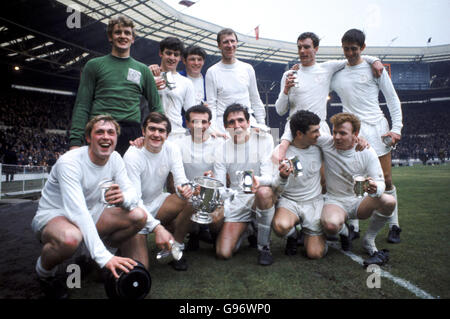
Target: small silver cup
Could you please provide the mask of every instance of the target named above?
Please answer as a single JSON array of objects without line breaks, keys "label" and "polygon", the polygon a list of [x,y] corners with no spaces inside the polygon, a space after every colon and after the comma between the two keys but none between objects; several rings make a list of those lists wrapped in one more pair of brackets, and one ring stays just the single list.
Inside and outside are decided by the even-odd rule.
[{"label": "small silver cup", "polygon": [[362,198],[367,190],[369,185],[366,177],[359,175],[355,175],[354,177],[353,175],[354,185],[354,191],[355,195],[359,198]]},{"label": "small silver cup", "polygon": [[170,89],[168,90],[172,90],[176,88],[176,84],[172,74],[169,70],[169,72],[162,72],[162,76],[166,83],[166,86]]},{"label": "small silver cup", "polygon": [[158,252],[156,256],[157,261],[160,263],[168,263],[174,260],[178,261],[182,258],[183,252],[177,245],[174,245],[174,243],[171,239],[169,242],[171,244],[171,248],[170,250],[164,249]]},{"label": "small silver cup", "polygon": [[293,166],[293,172],[294,176],[303,176],[303,169],[301,163],[298,158],[299,157],[295,156],[289,159],[291,162]]},{"label": "small silver cup", "polygon": [[106,193],[111,187],[114,183],[114,181],[112,180],[105,180],[99,183],[99,187],[101,191],[101,197],[100,199],[102,203],[106,205],[106,207],[110,208],[111,207],[116,207],[113,205],[109,204],[106,200],[105,195]]},{"label": "small silver cup", "polygon": [[387,135],[385,136],[383,136],[382,139],[383,143],[387,146],[389,147],[393,146],[393,141],[391,136]]},{"label": "small silver cup", "polygon": [[240,181],[240,186],[243,192],[246,193],[252,193],[253,179],[253,171],[251,170],[247,170],[243,171],[237,171],[236,174],[239,177]]},{"label": "small silver cup", "polygon": [[300,87],[299,86],[298,71],[296,70],[292,70],[291,73],[294,77],[294,87],[296,88]]}]

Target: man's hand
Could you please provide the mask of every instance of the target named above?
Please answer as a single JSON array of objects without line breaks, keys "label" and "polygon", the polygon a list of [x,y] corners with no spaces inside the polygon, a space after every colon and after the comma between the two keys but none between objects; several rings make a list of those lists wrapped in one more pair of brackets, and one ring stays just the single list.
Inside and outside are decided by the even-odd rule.
[{"label": "man's hand", "polygon": [[290,160],[286,159],[285,159],[281,161],[278,170],[279,168],[279,173],[281,178],[286,179],[290,176],[289,175],[293,172],[293,166]]},{"label": "man's hand", "polygon": [[382,74],[384,70],[384,66],[380,60],[376,60],[371,66],[374,77],[377,78],[381,77]]},{"label": "man's hand", "polygon": [[185,199],[189,199],[193,195],[193,191],[194,191],[190,184],[185,184],[187,185],[181,186],[182,185],[177,186],[178,193]]},{"label": "man's hand", "polygon": [[395,146],[401,139],[401,135],[398,134],[391,131],[383,135],[382,136],[382,137],[386,136],[390,136],[392,139],[392,146]]},{"label": "man's hand", "polygon": [[118,184],[113,184],[108,190],[105,194],[105,200],[111,205],[117,206],[121,206],[124,201],[124,199],[123,194]]},{"label": "man's hand", "polygon": [[119,277],[117,270],[120,270],[126,273],[127,273],[134,268],[137,264],[133,259],[122,257],[116,256],[114,256],[106,263],[105,268],[109,269],[117,280]]},{"label": "man's hand", "polygon": [[283,92],[286,95],[288,95],[290,88],[295,86],[295,81],[294,83],[295,77],[293,72],[292,72],[288,74],[285,81],[285,86]]},{"label": "man's hand", "polygon": [[370,148],[370,145],[367,140],[360,136],[358,136],[357,139],[357,143],[355,149],[357,151],[362,151],[367,148]]},{"label": "man's hand", "polygon": [[297,63],[293,65],[290,70],[298,71],[300,69],[300,65],[301,64]]},{"label": "man's hand", "polygon": [[148,67],[149,69],[152,73],[154,77],[162,75],[161,74],[161,70],[160,66],[156,64],[153,64]]},{"label": "man's hand", "polygon": [[211,170],[207,170],[209,171],[205,171],[203,174],[203,176],[214,178],[215,176],[213,171]]},{"label": "man's hand", "polygon": [[142,148],[144,145],[144,137],[139,137],[137,138],[133,141],[130,140],[129,143],[131,146],[134,146],[138,148]]},{"label": "man's hand", "polygon": [[165,229],[165,227],[160,224],[158,225],[157,225],[153,231],[155,234],[155,243],[156,245],[159,249],[163,249],[170,250],[172,245],[171,245],[170,241],[175,241],[174,237],[173,236],[170,232]]},{"label": "man's hand", "polygon": [[251,189],[252,193],[256,193],[260,186],[260,183],[258,178],[256,177],[258,176],[253,175],[252,178],[253,182],[252,183],[252,187]]},{"label": "man's hand", "polygon": [[275,147],[272,153],[271,159],[272,159],[273,164],[277,165],[286,157],[286,153],[290,143],[288,140],[282,140],[279,145]]},{"label": "man's hand", "polygon": [[366,192],[369,194],[375,194],[377,191],[377,185],[373,180],[371,177],[367,177],[368,182],[368,186]]}]

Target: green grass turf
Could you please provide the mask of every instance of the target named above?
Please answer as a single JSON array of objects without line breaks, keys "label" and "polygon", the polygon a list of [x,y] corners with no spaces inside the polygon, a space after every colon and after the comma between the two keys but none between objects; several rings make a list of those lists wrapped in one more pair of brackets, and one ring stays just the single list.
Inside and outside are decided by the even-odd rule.
[{"label": "green grass turf", "polygon": [[[157,299],[250,298],[277,298],[286,299],[309,298],[417,298],[414,294],[385,278],[381,278],[381,288],[368,289],[366,285],[366,280],[370,274],[361,266],[334,248],[330,248],[327,256],[320,260],[309,260],[305,257],[303,248],[299,247],[299,254],[289,257],[284,255],[284,240],[272,235],[272,250],[275,260],[273,265],[266,267],[257,265],[257,250],[249,247],[245,241],[239,252],[230,260],[224,261],[215,258],[212,246],[202,242],[200,251],[186,253],[189,269],[185,272],[174,271],[170,266],[156,263],[155,256],[157,252],[153,236],[149,236],[152,288],[147,298]],[[450,165],[422,166],[393,168],[393,180],[398,189],[400,225],[402,229],[400,244],[388,244],[386,240],[388,231],[387,225],[380,233],[376,242],[379,249],[386,248],[390,250],[391,260],[382,268],[397,277],[405,279],[435,297],[450,298],[450,254],[449,250],[450,228],[449,218],[450,208],[449,194],[450,184]],[[106,297],[102,283],[94,282],[92,273],[82,283],[82,288],[71,290],[71,298],[102,298]],[[361,246],[362,239],[354,240],[353,253],[362,257],[367,257]],[[367,227],[367,221],[360,221],[362,235]]]}]

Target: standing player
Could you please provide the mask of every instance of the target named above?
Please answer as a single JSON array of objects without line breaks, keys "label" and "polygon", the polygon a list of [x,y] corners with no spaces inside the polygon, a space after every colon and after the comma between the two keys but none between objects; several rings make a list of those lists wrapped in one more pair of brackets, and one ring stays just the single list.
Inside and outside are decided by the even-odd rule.
[{"label": "standing player", "polygon": [[290,167],[283,163],[279,167],[279,173],[274,184],[281,193],[273,221],[273,229],[278,236],[287,236],[287,240],[285,252],[288,255],[295,255],[297,251],[296,225],[300,224],[305,235],[304,242],[307,256],[312,259],[320,259],[326,254],[327,248],[320,221],[323,205],[322,189],[320,182],[320,169],[322,164],[321,151],[315,144],[320,135],[320,118],[312,112],[301,110],[292,115],[290,122],[290,127],[295,137],[286,154],[289,159],[296,155],[303,169],[301,175],[293,175],[292,162]]},{"label": "standing player", "polygon": [[247,107],[250,115],[250,123],[252,126],[265,127],[265,109],[259,95],[254,68],[249,64],[241,61],[236,58],[236,53],[238,41],[236,33],[231,29],[223,29],[217,35],[217,39],[218,47],[221,52],[222,57],[221,61],[210,67],[207,71],[205,80],[207,103],[213,113],[212,130],[225,134],[226,132],[224,126],[223,115],[226,108],[233,103],[237,103]]},{"label": "standing player", "polygon": [[257,228],[258,263],[262,265],[269,265],[273,263],[273,259],[270,249],[271,224],[274,212],[274,195],[271,187],[273,168],[270,158],[273,147],[273,140],[270,134],[260,132],[250,131],[250,116],[246,108],[239,104],[233,104],[225,109],[223,120],[224,125],[229,131],[231,138],[224,143],[222,151],[218,156],[214,166],[215,177],[226,186],[226,174],[230,176],[230,187],[234,190],[240,190],[240,182],[237,172],[252,170],[253,181],[252,186],[253,194],[240,192],[230,201],[225,201],[224,212],[224,222],[217,239],[216,253],[219,258],[226,259],[231,258],[234,252],[239,248],[241,237],[247,229],[252,220],[256,218]]},{"label": "standing player", "polygon": [[[114,152],[120,127],[111,116],[98,115],[86,124],[86,139],[89,145],[68,152],[61,156],[53,167],[51,173],[42,193],[37,212],[32,222],[32,228],[43,244],[42,252],[36,263],[36,269],[42,289],[48,298],[67,298],[67,286],[57,275],[57,266],[73,255],[83,241],[90,255],[100,267],[105,267],[118,278],[118,271],[130,271],[137,263],[131,259],[115,256],[106,248],[104,242],[111,247],[120,247],[123,255],[132,257],[135,248],[129,244],[147,221],[147,214],[144,209],[138,207],[139,199],[126,173],[124,162],[118,153]],[[115,181],[104,195],[104,200],[114,207],[108,207],[103,201],[103,195],[99,184],[107,179]]]},{"label": "standing player", "polygon": [[[322,135],[330,135],[330,130],[326,122],[327,114],[327,100],[330,89],[330,84],[333,74],[345,66],[345,60],[316,63],[316,53],[318,52],[320,40],[317,35],[311,32],[305,32],[300,35],[297,40],[298,52],[301,64],[297,73],[298,87],[296,87],[295,78],[292,71],[285,72],[281,80],[281,88],[280,93],[275,105],[278,115],[284,115],[288,110],[290,115],[299,110],[308,110],[318,115],[321,119],[320,128]],[[279,155],[274,154],[277,160],[284,158],[290,142],[293,138],[287,121],[279,148]],[[384,68],[379,59],[372,57],[365,57],[366,60],[373,65],[374,71],[380,74]]]},{"label": "standing player", "polygon": [[194,85],[195,95],[195,106],[206,102],[206,98],[205,85],[204,78],[201,72],[205,62],[206,58],[206,51],[202,48],[198,46],[189,46],[185,51],[183,55],[183,63],[187,69],[179,72],[182,75],[190,79]]},{"label": "standing player", "polygon": [[121,134],[118,140],[116,149],[122,156],[129,146],[129,142],[141,136],[140,124],[141,120],[140,101],[142,95],[147,99],[150,112],[154,111],[163,112],[154,79],[151,73],[145,65],[133,59],[130,55],[130,50],[135,38],[133,21],[123,16],[109,20],[107,31],[108,39],[112,46],[111,54],[102,57],[91,59],[85,66],[83,70],[72,116],[72,122],[70,132],[70,144],[71,150],[84,144],[84,128],[89,119],[100,114],[111,114],[121,127]]},{"label": "standing player", "polygon": [[[161,58],[161,63],[160,67],[156,66],[150,66],[154,76],[156,77],[156,83],[165,113],[171,122],[172,130],[169,138],[170,140],[179,138],[186,134],[186,130],[183,126],[182,110],[186,111],[195,104],[195,93],[192,81],[179,74],[176,70],[184,51],[184,45],[182,41],[177,38],[171,37],[167,37],[160,42],[159,55]],[[167,83],[163,77],[164,73],[167,80]]]},{"label": "standing player", "polygon": [[[340,113],[333,116],[330,120],[333,125],[333,136],[324,136],[318,139],[318,144],[324,153],[325,173],[327,190],[321,220],[324,231],[330,235],[340,235],[342,248],[345,251],[351,250],[351,245],[352,229],[346,226],[347,219],[366,219],[372,216],[371,222],[364,238],[363,246],[371,256],[370,263],[384,264],[388,257],[384,251],[378,251],[375,245],[375,237],[391,215],[396,204],[394,197],[384,193],[385,186],[382,168],[373,148],[367,148],[358,153],[355,148],[360,126],[360,121],[355,115],[348,113]],[[356,197],[353,191],[355,175],[367,177],[369,181],[366,191],[370,195],[360,198]]]},{"label": "standing player", "polygon": [[[371,72],[370,65],[360,56],[365,48],[365,35],[361,30],[351,29],[346,32],[342,38],[342,47],[348,62],[344,69],[335,74],[332,81],[332,89],[338,93],[343,105],[343,111],[357,115],[361,122],[360,136],[364,137],[374,149],[377,154],[383,170],[386,187],[385,193],[393,196],[397,200],[396,189],[392,182],[391,161],[391,149],[401,140],[402,118],[401,105],[389,75],[385,72],[378,78],[374,78]],[[389,221],[389,228],[388,243],[400,243],[400,231],[398,219],[398,206],[397,204]],[[388,122],[379,106],[379,90],[384,94],[392,121],[392,128],[390,131]],[[382,141],[386,138],[392,140],[387,145]]]},{"label": "standing player", "polygon": [[[144,148],[130,147],[124,156],[124,160],[128,174],[149,214],[149,220],[144,228],[137,237],[135,245],[139,248],[136,255],[139,259],[147,261],[144,265],[148,266],[147,234],[153,231],[159,222],[168,227],[172,222],[174,225],[174,232],[175,244],[180,250],[184,250],[184,238],[191,226],[190,218],[193,210],[188,206],[187,199],[192,196],[192,191],[189,185],[182,186],[188,182],[184,172],[181,155],[177,146],[170,141],[166,141],[171,131],[171,125],[169,119],[163,114],[153,112],[148,115],[143,124]],[[163,189],[169,172],[173,174],[176,187],[176,194],[164,193]],[[187,270],[187,262],[184,257],[178,261],[171,261],[172,267],[176,270]]]}]

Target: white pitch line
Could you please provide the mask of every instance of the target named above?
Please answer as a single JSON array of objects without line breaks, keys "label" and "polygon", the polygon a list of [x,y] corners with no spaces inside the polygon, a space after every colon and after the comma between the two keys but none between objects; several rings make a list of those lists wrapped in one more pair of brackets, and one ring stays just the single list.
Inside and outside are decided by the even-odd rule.
[{"label": "white pitch line", "polygon": [[[418,297],[424,299],[435,299],[437,298],[429,294],[408,281],[401,278],[397,277],[386,271],[381,269],[380,275],[392,281],[396,284],[408,290],[413,293]],[[342,250],[337,242],[333,242],[327,241],[329,246],[336,249],[340,251],[344,254],[349,257],[354,261],[358,263],[363,267],[363,259],[359,256],[358,256],[351,252],[347,252]]]}]

